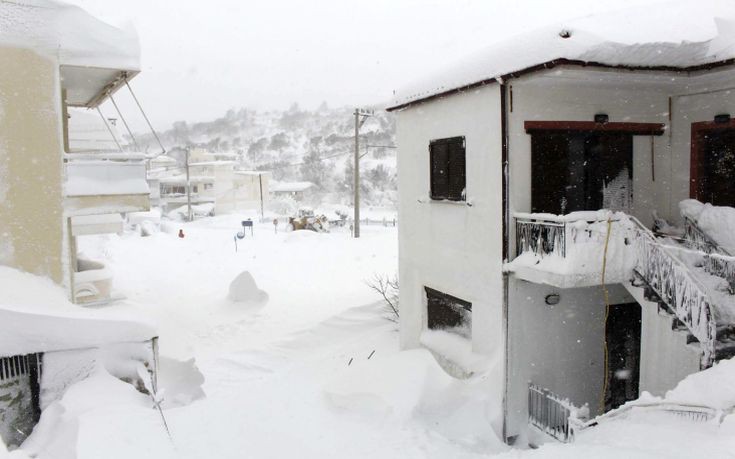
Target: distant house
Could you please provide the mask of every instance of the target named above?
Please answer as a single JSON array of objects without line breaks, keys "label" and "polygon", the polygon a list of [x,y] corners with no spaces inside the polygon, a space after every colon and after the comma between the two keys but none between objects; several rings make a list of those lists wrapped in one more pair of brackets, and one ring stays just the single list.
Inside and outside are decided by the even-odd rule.
[{"label": "distant house", "polygon": [[[435,77],[403,91],[390,110],[396,114],[398,147],[401,344],[404,349],[424,345],[426,329],[448,329],[470,341],[474,353],[497,357],[498,368],[489,384],[503,388],[496,401],[504,406],[503,431],[507,442],[548,436],[568,440],[570,406],[587,406],[593,418],[647,392],[660,396],[685,376],[733,355],[735,348],[735,296],[721,286],[735,285],[733,259],[717,242],[717,234],[680,215],[679,202],[691,198],[721,206],[735,206],[735,91],[735,37],[718,18],[735,18],[735,6],[728,2],[681,4],[656,9],[654,21],[642,13],[608,14],[526,34],[494,46]],[[666,227],[663,219],[685,228],[684,238],[671,239],[654,231]],[[629,37],[639,32],[646,40]]]},{"label": "distant house", "polygon": [[[68,126],[77,119],[66,115],[71,107],[95,109],[140,72],[137,39],[105,24],[76,7],[53,1],[38,0],[31,2],[0,2],[0,16],[6,19],[0,32],[0,89],[0,136],[3,146],[0,150],[0,303],[0,436],[12,449],[25,439],[44,407],[61,396],[66,385],[85,377],[95,366],[97,348],[126,342],[119,350],[121,358],[132,358],[132,352],[140,364],[145,363],[155,379],[156,343],[155,330],[137,317],[112,319],[103,308],[93,313],[69,303],[101,306],[113,300],[113,276],[102,261],[87,259],[78,254],[77,241],[81,236],[122,232],[122,213],[150,209],[143,154],[112,152],[88,142],[81,148],[73,148]],[[141,379],[135,372],[115,375],[133,382]]]},{"label": "distant house", "polygon": [[271,192],[274,198],[287,196],[299,201],[306,197],[316,186],[312,183],[307,181],[297,182],[278,182],[274,181],[271,187]]},{"label": "distant house", "polygon": [[[211,205],[213,214],[222,214],[250,210],[262,211],[268,200],[270,177],[270,172],[240,170],[234,160],[222,159],[222,155],[210,153],[202,149],[194,149],[190,152],[189,165],[190,198],[193,205]],[[154,169],[149,174],[149,183],[157,183],[159,187],[160,205],[167,211],[178,209],[188,203],[186,169],[184,164],[179,166]]]}]

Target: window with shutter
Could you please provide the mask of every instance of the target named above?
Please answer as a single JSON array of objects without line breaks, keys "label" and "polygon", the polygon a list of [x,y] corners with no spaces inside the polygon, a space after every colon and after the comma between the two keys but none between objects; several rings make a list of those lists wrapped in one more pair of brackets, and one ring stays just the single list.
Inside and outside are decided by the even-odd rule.
[{"label": "window with shutter", "polygon": [[430,174],[431,198],[437,200],[445,200],[461,201],[465,200],[466,174],[466,165],[465,142],[464,136],[451,138],[432,140],[429,147],[430,153]]}]

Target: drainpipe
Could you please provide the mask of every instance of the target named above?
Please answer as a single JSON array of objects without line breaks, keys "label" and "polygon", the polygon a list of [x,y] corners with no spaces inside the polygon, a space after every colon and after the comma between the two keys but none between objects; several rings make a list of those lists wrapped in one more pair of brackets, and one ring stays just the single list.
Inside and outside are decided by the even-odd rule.
[{"label": "drainpipe", "polygon": [[[502,264],[508,262],[509,234],[509,207],[508,203],[509,189],[508,137],[507,130],[507,86],[499,81],[500,95],[501,141],[502,187]],[[507,442],[507,418],[508,408],[507,393],[508,389],[509,353],[508,345],[509,341],[508,330],[508,302],[509,294],[508,273],[502,272],[503,288],[502,311],[504,357],[503,362],[503,385],[502,406],[503,410],[502,429],[503,442]]]}]

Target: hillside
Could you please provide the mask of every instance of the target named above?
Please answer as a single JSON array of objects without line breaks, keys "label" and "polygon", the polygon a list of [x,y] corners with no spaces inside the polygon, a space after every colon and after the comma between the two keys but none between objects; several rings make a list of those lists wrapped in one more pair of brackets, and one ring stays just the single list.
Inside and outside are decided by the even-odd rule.
[{"label": "hillside", "polygon": [[[210,121],[190,124],[184,121],[175,122],[172,128],[159,134],[163,143],[173,156],[177,156],[176,150],[187,146],[205,148],[211,152],[234,153],[242,168],[272,171],[274,181],[311,181],[318,187],[308,203],[314,205],[322,203],[351,205],[353,189],[354,119],[352,107],[330,108],[324,104],[315,111],[302,110],[295,104],[285,111],[270,111],[260,112],[244,108],[228,110],[223,117]],[[377,111],[360,129],[362,149],[364,155],[361,161],[362,197],[364,205],[391,206],[395,205],[397,187],[395,149],[388,147],[395,145],[395,124],[393,116],[383,111]],[[158,146],[149,134],[138,139],[142,147],[154,152]]]}]

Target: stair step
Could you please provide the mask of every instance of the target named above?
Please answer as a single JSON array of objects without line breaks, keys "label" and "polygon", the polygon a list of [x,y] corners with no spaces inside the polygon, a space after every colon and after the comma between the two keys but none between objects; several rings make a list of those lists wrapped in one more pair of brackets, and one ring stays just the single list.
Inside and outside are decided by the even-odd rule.
[{"label": "stair step", "polygon": [[717,361],[721,360],[728,359],[735,357],[735,340],[730,342],[717,342],[715,345],[715,360]]}]

